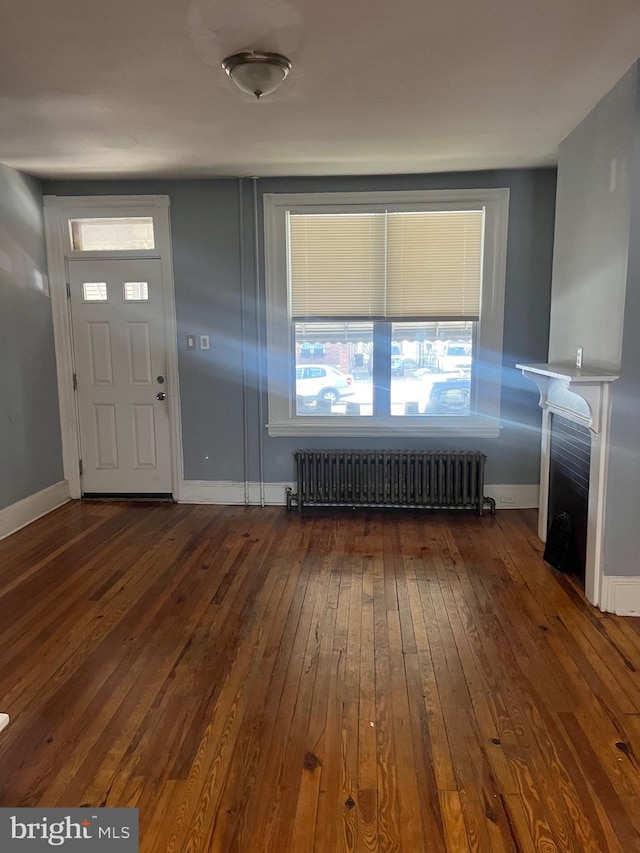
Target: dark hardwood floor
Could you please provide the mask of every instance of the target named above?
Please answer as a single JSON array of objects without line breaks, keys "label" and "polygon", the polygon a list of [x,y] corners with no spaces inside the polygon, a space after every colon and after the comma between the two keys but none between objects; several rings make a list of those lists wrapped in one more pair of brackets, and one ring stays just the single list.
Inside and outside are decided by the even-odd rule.
[{"label": "dark hardwood floor", "polygon": [[640,630],[638,620],[604,615],[587,604],[579,588],[542,562],[534,511],[503,511],[494,517],[423,512],[312,511],[300,517],[283,509],[72,502],[0,543],[0,708],[13,718],[0,737],[0,806],[138,806],[143,853],[402,851],[406,853],[533,851],[640,851]]}]

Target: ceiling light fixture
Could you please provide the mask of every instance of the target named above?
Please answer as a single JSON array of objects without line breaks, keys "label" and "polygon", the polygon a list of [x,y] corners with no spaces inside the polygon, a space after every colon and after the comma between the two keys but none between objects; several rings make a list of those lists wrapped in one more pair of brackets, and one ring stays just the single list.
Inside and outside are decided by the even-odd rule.
[{"label": "ceiling light fixture", "polygon": [[287,76],[292,67],[290,60],[280,54],[268,52],[251,52],[238,53],[226,58],[222,63],[223,68],[236,85],[243,91],[254,95],[258,99],[275,91]]}]

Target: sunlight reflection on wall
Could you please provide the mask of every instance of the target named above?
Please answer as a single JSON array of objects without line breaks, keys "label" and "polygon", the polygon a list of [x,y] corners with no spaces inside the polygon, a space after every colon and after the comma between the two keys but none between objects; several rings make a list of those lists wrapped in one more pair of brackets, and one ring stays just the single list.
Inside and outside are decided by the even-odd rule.
[{"label": "sunlight reflection on wall", "polygon": [[12,169],[0,164],[0,183],[2,190],[0,197],[0,284],[26,290],[33,290],[48,296],[49,288],[42,243],[43,221],[42,207],[34,195],[34,191],[27,177]]}]

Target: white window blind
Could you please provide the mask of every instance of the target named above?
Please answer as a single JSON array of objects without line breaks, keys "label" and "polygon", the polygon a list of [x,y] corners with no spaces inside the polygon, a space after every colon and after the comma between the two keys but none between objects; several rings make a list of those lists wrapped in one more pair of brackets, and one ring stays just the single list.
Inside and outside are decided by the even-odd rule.
[{"label": "white window blind", "polygon": [[475,320],[479,318],[482,274],[483,234],[483,210],[478,210],[407,213],[389,213],[387,217],[388,251],[387,274],[387,317],[392,318],[403,318],[452,320],[457,319]]},{"label": "white window blind", "polygon": [[385,310],[385,214],[291,214],[289,221],[290,253],[291,309],[293,318],[340,317],[358,319],[383,318]]},{"label": "white window blind", "polygon": [[324,318],[409,320],[413,319],[474,320],[479,318],[483,262],[484,210],[464,210],[351,214],[289,214],[289,247],[291,316],[298,320]]}]

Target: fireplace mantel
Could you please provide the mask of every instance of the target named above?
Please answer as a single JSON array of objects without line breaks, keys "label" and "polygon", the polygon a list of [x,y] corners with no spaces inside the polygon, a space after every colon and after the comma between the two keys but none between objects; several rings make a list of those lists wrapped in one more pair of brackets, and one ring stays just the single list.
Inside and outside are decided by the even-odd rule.
[{"label": "fireplace mantel", "polygon": [[540,406],[544,409],[549,406],[555,411],[585,425],[595,434],[600,434],[606,419],[606,411],[608,404],[608,384],[619,378],[618,375],[594,369],[582,369],[555,364],[516,364],[517,368],[522,370],[523,375],[538,386],[540,393]]},{"label": "fireplace mantel", "polygon": [[592,433],[588,504],[587,553],[585,571],[585,593],[591,603],[604,609],[603,592],[603,544],[604,514],[609,446],[609,429],[611,406],[610,385],[619,375],[595,369],[579,368],[555,364],[516,364],[524,376],[536,384],[540,392],[540,405],[543,411],[538,531],[539,539],[546,541],[548,518],[548,502],[550,459],[550,419],[554,413],[586,426]]}]

